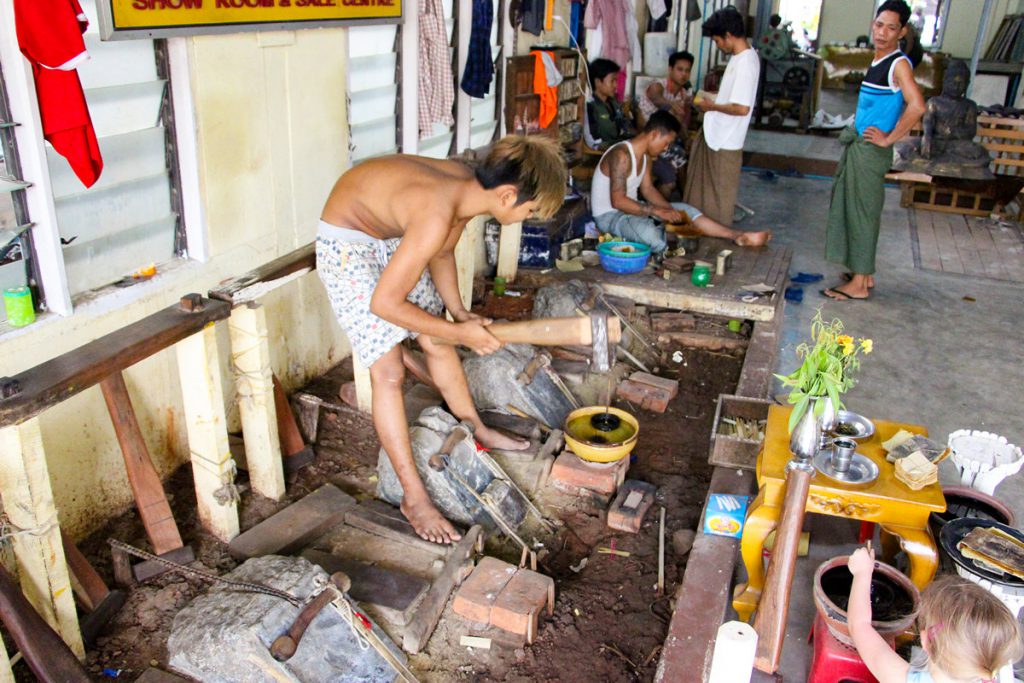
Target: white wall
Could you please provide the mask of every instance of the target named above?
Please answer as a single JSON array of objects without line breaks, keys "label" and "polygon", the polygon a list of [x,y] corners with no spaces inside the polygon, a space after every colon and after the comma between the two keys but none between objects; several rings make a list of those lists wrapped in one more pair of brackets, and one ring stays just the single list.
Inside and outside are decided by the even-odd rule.
[{"label": "white wall", "polygon": [[[186,39],[191,72],[172,74],[190,83],[197,132],[201,202],[210,246],[208,263],[183,262],[148,282],[78,303],[72,317],[42,316],[35,324],[0,337],[0,376],[11,376],[174,304],[186,292],[206,292],[228,277],[239,275],[309,242],[315,237],[315,224],[330,187],[349,163],[345,90],[347,61],[345,29],[321,29],[290,32],[252,33]],[[91,388],[41,415],[42,433],[62,528],[79,538],[132,504],[122,459],[99,388]],[[274,370],[290,388],[325,370],[349,354],[349,346],[333,316],[315,272],[265,298]],[[149,450],[162,476],[189,459],[174,350],[170,348],[127,370],[126,380]],[[227,376],[227,323],[218,324],[227,402],[233,404],[233,388]],[[194,112],[176,111],[179,120]]]}]

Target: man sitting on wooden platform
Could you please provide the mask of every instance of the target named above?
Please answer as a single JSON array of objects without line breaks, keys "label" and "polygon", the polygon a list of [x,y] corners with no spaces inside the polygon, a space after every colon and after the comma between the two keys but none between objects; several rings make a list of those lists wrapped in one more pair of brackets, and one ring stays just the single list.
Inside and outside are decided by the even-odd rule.
[{"label": "man sitting on wooden platform", "polygon": [[[699,209],[681,202],[671,203],[655,188],[648,170],[648,157],[655,158],[676,140],[681,127],[677,118],[667,111],[655,111],[647,122],[642,133],[631,139],[612,146],[602,157],[595,171],[591,192],[591,206],[595,221],[600,230],[628,240],[648,245],[657,256],[667,249],[665,230],[656,220],[668,223],[682,223],[688,219],[701,235],[730,239],[740,246],[762,246],[771,238],[771,231],[743,232],[731,229],[702,214]],[[638,193],[646,200],[640,202]]]},{"label": "man sitting on wooden platform", "polygon": [[[468,221],[478,215],[491,214],[503,225],[521,222],[534,215],[549,219],[561,206],[568,175],[558,142],[542,136],[508,136],[497,143],[475,170],[457,161],[398,155],[368,160],[346,172],[334,185],[322,213],[317,236],[317,268],[334,310],[360,362],[369,369],[372,388],[372,413],[376,431],[403,488],[401,510],[421,537],[437,543],[451,543],[461,537],[430,500],[413,459],[403,397],[404,370],[400,342],[415,337],[425,354],[429,373],[452,413],[475,426],[475,438],[485,447],[512,450],[527,448],[528,444],[488,428],[482,422],[472,402],[460,360],[453,346],[432,341],[434,337],[458,342],[481,355],[497,351],[502,344],[486,329],[491,321],[466,311],[460,297],[453,251]],[[445,307],[455,322],[448,322],[442,315]]]}]

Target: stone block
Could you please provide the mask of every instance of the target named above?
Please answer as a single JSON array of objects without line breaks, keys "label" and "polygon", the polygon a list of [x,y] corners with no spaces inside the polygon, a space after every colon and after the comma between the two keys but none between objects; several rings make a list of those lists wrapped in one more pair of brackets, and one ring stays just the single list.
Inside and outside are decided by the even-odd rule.
[{"label": "stone block", "polygon": [[678,393],[679,384],[678,380],[672,380],[664,378],[649,373],[637,371],[630,375],[629,380],[652,386],[669,392],[671,401]]},{"label": "stone block", "polygon": [[453,602],[453,611],[468,620],[482,624],[490,623],[491,610],[500,593],[517,572],[515,566],[492,557],[484,556],[458,590]]},{"label": "stone block", "polygon": [[606,496],[612,496],[624,480],[629,466],[629,455],[614,463],[606,464],[585,462],[568,449],[555,459],[550,475],[550,479],[556,488],[570,494],[577,494],[580,488]]},{"label": "stone block", "polygon": [[667,410],[668,404],[672,397],[671,393],[666,389],[631,380],[625,380],[618,385],[616,396],[621,399],[626,400],[644,409],[654,412],[663,413]]},{"label": "stone block", "polygon": [[639,531],[646,513],[655,500],[656,487],[649,483],[636,480],[627,480],[619,490],[618,494],[608,511],[607,518],[607,524],[610,528],[635,534]]},{"label": "stone block", "polygon": [[506,631],[524,636],[529,644],[535,640],[540,612],[547,606],[549,615],[553,613],[554,597],[554,582],[552,578],[526,569],[519,569],[501,591],[490,610],[490,625]]}]

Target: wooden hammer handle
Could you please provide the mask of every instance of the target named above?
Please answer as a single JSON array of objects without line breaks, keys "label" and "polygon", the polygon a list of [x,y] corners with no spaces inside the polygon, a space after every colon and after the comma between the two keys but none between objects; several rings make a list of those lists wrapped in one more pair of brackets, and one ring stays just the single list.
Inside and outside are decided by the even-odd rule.
[{"label": "wooden hammer handle", "polygon": [[[487,326],[487,330],[503,343],[520,344],[530,344],[542,346],[589,345],[593,342],[590,317],[549,318],[514,322],[497,322]],[[621,322],[616,318],[608,318],[608,334],[610,343],[618,343],[621,338]],[[433,342],[445,344],[453,344],[457,342],[434,337]]]},{"label": "wooden hammer handle", "polygon": [[[271,653],[277,661],[286,661],[294,655],[300,641],[309,625],[323,609],[336,598],[337,594],[330,587],[326,587],[311,601],[304,606],[289,629],[287,633],[275,639],[271,646]],[[341,572],[337,572],[330,577],[332,585],[345,593],[351,586],[351,582],[347,575]]]}]

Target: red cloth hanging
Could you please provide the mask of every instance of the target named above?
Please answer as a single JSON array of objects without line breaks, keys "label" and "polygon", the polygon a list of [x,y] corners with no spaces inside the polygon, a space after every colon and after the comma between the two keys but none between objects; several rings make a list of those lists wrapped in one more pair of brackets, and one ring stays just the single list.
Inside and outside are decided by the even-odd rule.
[{"label": "red cloth hanging", "polygon": [[72,169],[86,187],[93,185],[102,171],[103,161],[76,67],[88,57],[82,35],[88,26],[88,21],[77,0],[14,0],[17,36],[22,53],[32,65],[44,137],[69,163]]}]

